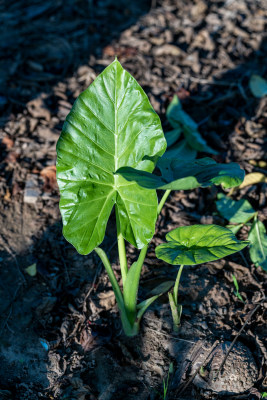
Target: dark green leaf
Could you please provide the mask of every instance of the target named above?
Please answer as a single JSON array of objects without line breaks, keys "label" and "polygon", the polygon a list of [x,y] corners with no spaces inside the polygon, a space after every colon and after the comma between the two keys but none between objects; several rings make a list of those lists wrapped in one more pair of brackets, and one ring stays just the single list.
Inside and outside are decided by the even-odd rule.
[{"label": "dark green leaf", "polygon": [[248,239],[251,243],[249,251],[252,262],[257,266],[258,266],[262,267],[266,272],[267,270],[267,239],[266,230],[264,224],[256,218],[255,218],[252,226],[248,236]]},{"label": "dark green leaf", "polygon": [[197,131],[199,130],[193,130],[189,128],[191,127],[184,126],[184,128],[183,132],[186,139],[188,143],[192,147],[198,151],[203,152],[214,154],[218,154],[218,152],[208,146],[206,140],[202,138],[201,134]]},{"label": "dark green leaf", "polygon": [[175,128],[182,126],[182,127],[186,126],[192,130],[197,130],[198,126],[194,120],[184,111],[183,111],[181,103],[177,95],[174,95],[174,96],[166,111],[166,116],[171,125]]},{"label": "dark green leaf", "polygon": [[239,241],[231,231],[223,227],[215,225],[193,225],[180,227],[168,233],[166,236],[167,243],[163,243],[156,248],[156,254],[157,258],[161,259],[170,264],[177,265],[193,265],[205,263],[205,262],[217,260],[241,250],[250,243],[247,241]]},{"label": "dark green leaf", "polygon": [[179,98],[175,95],[172,101],[168,107],[166,112],[166,116],[173,128],[182,128],[185,138],[188,144],[193,148],[198,151],[205,152],[213,154],[217,154],[217,152],[208,146],[206,141],[202,137],[198,130],[198,126],[196,122],[183,110]]},{"label": "dark green leaf", "polygon": [[219,200],[216,203],[217,210],[224,218],[232,223],[245,223],[249,221],[254,215],[255,211],[247,200],[243,199],[236,201],[222,194],[218,195]]},{"label": "dark green leaf", "polygon": [[175,144],[169,148],[167,150],[164,154],[162,158],[173,159],[187,160],[191,160],[195,159],[197,155],[197,151],[190,146],[185,139]]},{"label": "dark green leaf", "polygon": [[142,170],[151,172],[156,164],[152,161],[143,157],[147,156],[156,159],[163,154],[166,147],[166,143],[159,118],[151,106],[145,93],[133,77],[115,60],[77,99],[63,126],[63,130],[57,145],[57,177],[61,195],[60,208],[63,220],[63,233],[67,240],[72,243],[81,254],[88,254],[101,243],[104,237],[107,222],[114,204],[117,206],[120,225],[124,238],[137,247],[141,248],[150,241],[154,233],[157,210],[157,199],[156,192],[146,190],[134,183],[130,184],[121,176],[114,174],[117,169],[126,165]]},{"label": "dark green leaf", "polygon": [[141,171],[128,167],[124,167],[117,171],[120,174],[127,180],[136,182],[141,186],[146,188],[155,189],[187,190],[199,187],[199,186],[206,187],[213,185],[221,185],[226,188],[237,186],[241,183],[244,177],[244,172],[239,165],[234,163],[226,164],[217,164],[213,159],[205,158],[185,163],[178,160],[170,160],[163,157],[158,161],[157,166],[161,169],[162,176],[160,177],[153,174]]},{"label": "dark green leaf", "polygon": [[165,133],[165,137],[167,142],[167,147],[169,147],[173,145],[179,138],[181,134],[182,130],[181,128],[177,128]]}]

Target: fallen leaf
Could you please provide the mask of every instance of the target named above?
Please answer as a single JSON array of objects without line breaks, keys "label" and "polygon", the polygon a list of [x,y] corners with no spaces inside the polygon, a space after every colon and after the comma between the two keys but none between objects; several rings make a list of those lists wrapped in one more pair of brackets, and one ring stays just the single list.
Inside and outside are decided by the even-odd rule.
[{"label": "fallen leaf", "polygon": [[57,189],[56,170],[56,166],[47,166],[49,167],[45,167],[40,173],[40,174],[44,179],[44,183],[43,190],[46,192],[51,192]]},{"label": "fallen leaf", "polygon": [[245,176],[244,180],[239,187],[239,189],[241,189],[247,186],[255,184],[262,182],[267,182],[267,177],[263,173],[255,172],[254,173],[250,173]]}]

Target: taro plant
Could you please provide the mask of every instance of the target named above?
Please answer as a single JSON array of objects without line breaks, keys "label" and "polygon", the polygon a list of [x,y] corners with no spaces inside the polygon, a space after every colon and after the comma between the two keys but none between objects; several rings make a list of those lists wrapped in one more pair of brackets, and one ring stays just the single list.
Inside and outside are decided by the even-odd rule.
[{"label": "taro plant", "polygon": [[[68,241],[73,244],[79,253],[85,255],[95,251],[102,260],[114,291],[119,310],[124,331],[129,337],[138,334],[141,317],[146,309],[161,294],[169,289],[173,283],[167,282],[154,289],[148,299],[138,303],[138,287],[143,264],[145,259],[149,243],[153,237],[157,218],[171,190],[183,190],[222,184],[226,189],[240,184],[244,177],[244,171],[236,164],[219,164],[210,158],[188,162],[182,159],[164,157],[166,142],[159,117],[153,109],[144,91],[132,76],[115,59],[95,80],[84,92],[80,94],[65,121],[61,135],[57,144],[57,178],[61,196],[60,207],[63,223],[63,234]],[[103,248],[99,247],[104,238],[107,223],[113,208],[115,209],[118,251],[122,280],[122,289],[118,284],[109,259]],[[126,255],[125,240],[140,250],[137,261],[129,267]],[[165,191],[158,205],[157,188]],[[156,166],[161,170],[161,176],[152,174]],[[231,252],[238,251],[240,247],[234,246]]]},{"label": "taro plant", "polygon": [[174,265],[180,265],[174,287],[173,293],[169,292],[169,297],[174,325],[174,331],[177,331],[180,325],[180,320],[182,311],[182,307],[178,302],[178,290],[181,275],[184,265],[196,265],[217,260],[238,251],[242,250],[249,243],[246,241],[239,241],[229,229],[211,224],[213,225],[196,225],[179,227],[173,230],[166,235],[167,242],[156,247],[156,256],[168,263]]}]

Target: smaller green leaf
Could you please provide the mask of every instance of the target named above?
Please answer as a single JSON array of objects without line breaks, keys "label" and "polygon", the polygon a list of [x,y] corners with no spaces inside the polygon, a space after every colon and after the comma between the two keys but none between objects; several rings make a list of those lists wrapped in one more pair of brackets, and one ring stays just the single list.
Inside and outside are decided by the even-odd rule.
[{"label": "smaller green leaf", "polygon": [[198,151],[205,152],[213,154],[218,154],[217,152],[208,146],[206,141],[202,137],[198,130],[198,125],[182,108],[181,102],[180,102],[179,98],[175,95],[172,100],[167,109],[166,114],[168,120],[173,128],[182,128],[185,138],[188,144],[193,148]]},{"label": "smaller green leaf", "polygon": [[182,140],[180,141],[169,148],[167,150],[162,157],[162,159],[166,159],[164,158],[170,159],[191,160],[195,159],[197,155],[197,151],[188,144],[186,140]]},{"label": "smaller green leaf", "polygon": [[259,266],[266,271],[267,271],[267,239],[266,230],[264,224],[256,218],[255,218],[248,236],[248,239],[251,243],[249,251],[252,262],[258,267]]},{"label": "smaller green leaf", "polygon": [[179,126],[179,128],[177,128],[165,133],[165,138],[167,142],[167,147],[169,147],[173,145],[179,138],[182,132],[182,130]]},{"label": "smaller green leaf", "polygon": [[149,294],[154,296],[155,295],[161,295],[166,292],[174,285],[174,281],[164,281],[151,290]]},{"label": "smaller green leaf", "polygon": [[187,126],[184,126],[184,135],[187,141],[190,145],[191,146],[198,151],[217,155],[219,153],[210,147],[209,147],[206,141],[201,135],[198,130],[194,130]]},{"label": "smaller green leaf", "polygon": [[252,93],[255,97],[260,98],[265,97],[263,96],[267,95],[267,82],[265,79],[258,75],[252,75],[249,82],[249,86]]},{"label": "smaller green leaf", "polygon": [[226,196],[222,194],[218,195],[219,200],[215,202],[218,211],[224,218],[232,223],[246,223],[255,215],[255,211],[247,200],[243,199],[237,201],[233,200]]},{"label": "smaller green leaf", "polygon": [[193,130],[197,130],[198,126],[196,122],[184,111],[183,111],[181,103],[177,95],[174,95],[174,96],[166,111],[166,116],[168,120],[173,127],[174,128],[176,128],[180,126],[188,126],[189,128]]},{"label": "smaller green leaf", "polygon": [[190,226],[185,226],[177,228],[167,234],[166,237],[167,242],[157,246],[156,251],[157,258],[161,259],[170,264],[177,265],[195,265],[205,263],[205,262],[217,260],[241,250],[250,243],[247,241],[239,241],[229,229],[215,225],[194,225]]},{"label": "smaller green leaf", "polygon": [[227,228],[233,232],[235,234],[237,234],[239,230],[243,227],[244,224],[242,222],[241,224],[235,225],[226,225],[226,229]]},{"label": "smaller green leaf", "polygon": [[134,181],[141,186],[149,189],[182,190],[187,190],[199,187],[207,187],[213,185],[221,185],[226,188],[237,186],[241,183],[244,177],[244,172],[239,165],[234,163],[226,164],[217,164],[213,159],[205,158],[189,162],[185,162],[180,160],[162,158],[158,161],[157,165],[161,171],[162,176],[160,177],[150,173],[129,167],[123,167],[118,170],[117,173],[122,175],[127,181]]},{"label": "smaller green leaf", "polygon": [[169,290],[173,285],[173,281],[167,281],[162,283],[153,289],[150,293],[152,295],[153,293],[153,296],[145,300],[138,304],[137,303],[136,309],[138,310],[137,315],[137,319],[139,322],[144,313],[151,304],[156,300],[163,294]]}]

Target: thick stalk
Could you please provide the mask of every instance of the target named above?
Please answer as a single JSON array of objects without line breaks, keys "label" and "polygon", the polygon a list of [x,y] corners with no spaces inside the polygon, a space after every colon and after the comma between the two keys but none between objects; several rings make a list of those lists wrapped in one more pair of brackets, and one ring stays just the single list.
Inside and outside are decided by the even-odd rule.
[{"label": "thick stalk", "polygon": [[[158,206],[157,213],[158,217],[160,213],[171,191],[172,190],[166,190]],[[142,266],[148,249],[148,245],[146,245],[141,251],[140,253],[137,261],[139,265],[139,261],[140,259],[140,263],[142,259],[142,263],[141,268]],[[141,274],[141,271],[140,272]]]},{"label": "thick stalk", "polygon": [[[136,279],[138,279],[138,285],[142,268],[147,252],[148,248],[148,245],[146,245],[141,251],[139,254],[138,261],[137,259],[138,269],[138,274],[136,274]],[[158,217],[160,213],[171,191],[172,190],[166,190],[158,206],[157,213]],[[136,299],[137,297],[137,292],[136,294]]]},{"label": "thick stalk", "polygon": [[180,279],[184,265],[181,265],[178,271],[174,287],[173,295],[174,297],[174,301],[177,307],[178,305],[178,292]]},{"label": "thick stalk", "polygon": [[111,283],[113,289],[115,294],[116,300],[120,309],[124,308],[124,303],[122,294],[119,286],[113,271],[110,263],[106,254],[104,250],[96,246],[95,250],[98,255],[103,263]]},{"label": "thick stalk", "polygon": [[118,213],[117,206],[115,207],[116,211],[116,223],[117,229],[118,249],[119,257],[121,272],[123,284],[123,288],[124,287],[128,270],[127,260],[126,253],[125,242],[123,237],[121,231]]},{"label": "thick stalk", "polygon": [[140,276],[143,264],[147,251],[147,246],[145,246],[140,252],[138,260],[132,265],[129,271],[125,285],[125,289],[123,294],[125,307],[129,321],[133,324],[135,323],[137,315],[137,310],[136,308],[138,291]]},{"label": "thick stalk", "polygon": [[108,275],[113,288],[116,300],[120,311],[123,328],[124,331],[127,336],[135,336],[138,332],[135,326],[132,326],[132,325],[129,320],[126,312],[124,304],[124,300],[119,286],[111,266],[107,256],[105,252],[100,248],[96,247],[95,250],[98,255],[103,263],[104,266]]},{"label": "thick stalk", "polygon": [[158,217],[160,213],[169,195],[171,191],[172,190],[166,190],[158,206]]}]

